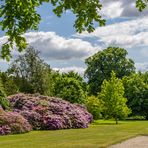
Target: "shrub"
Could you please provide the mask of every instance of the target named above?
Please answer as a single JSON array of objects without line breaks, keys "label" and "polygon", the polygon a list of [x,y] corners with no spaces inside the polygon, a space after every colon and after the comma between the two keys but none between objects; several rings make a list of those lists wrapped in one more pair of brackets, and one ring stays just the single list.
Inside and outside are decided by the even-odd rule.
[{"label": "shrub", "polygon": [[10,103],[14,111],[19,113],[24,116],[33,127],[33,129],[50,130],[60,129],[79,128],[84,128],[88,127],[88,125],[92,120],[92,115],[89,113],[87,111],[83,106],[75,104],[72,104],[67,101],[57,98],[52,97],[48,97],[37,95],[18,94],[9,97]]},{"label": "shrub", "polygon": [[88,97],[86,100],[86,103],[85,103],[88,110],[93,116],[94,119],[96,120],[101,118],[103,116],[101,115],[102,109],[102,105],[101,100],[100,100],[94,96],[90,96],[92,97]]},{"label": "shrub", "polygon": [[31,126],[24,117],[15,112],[5,112],[0,106],[0,135],[14,134],[23,133],[30,131],[32,129]]}]

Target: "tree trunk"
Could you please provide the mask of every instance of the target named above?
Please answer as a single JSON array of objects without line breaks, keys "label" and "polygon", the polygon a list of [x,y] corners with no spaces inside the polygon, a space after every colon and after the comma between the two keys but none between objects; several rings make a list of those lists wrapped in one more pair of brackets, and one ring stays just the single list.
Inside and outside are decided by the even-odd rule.
[{"label": "tree trunk", "polygon": [[116,116],[115,121],[116,119],[116,124],[118,124],[118,118]]}]

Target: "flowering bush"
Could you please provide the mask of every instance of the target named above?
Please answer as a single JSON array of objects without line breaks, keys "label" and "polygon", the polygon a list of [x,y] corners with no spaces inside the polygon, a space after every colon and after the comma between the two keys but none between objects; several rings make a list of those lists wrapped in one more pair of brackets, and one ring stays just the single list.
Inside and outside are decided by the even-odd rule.
[{"label": "flowering bush", "polygon": [[32,128],[31,126],[24,117],[15,112],[5,112],[0,106],[0,135],[14,134],[23,133],[30,131]]},{"label": "flowering bush", "polygon": [[16,94],[18,95],[9,96],[8,98],[12,107],[14,111],[19,113],[26,118],[31,125],[32,125],[33,129],[50,130],[62,129],[75,128],[84,128],[88,127],[88,125],[92,120],[92,116],[91,114],[87,112],[86,108],[80,105],[74,104],[72,104],[67,101],[58,98],[42,96],[41,95],[21,94]]}]

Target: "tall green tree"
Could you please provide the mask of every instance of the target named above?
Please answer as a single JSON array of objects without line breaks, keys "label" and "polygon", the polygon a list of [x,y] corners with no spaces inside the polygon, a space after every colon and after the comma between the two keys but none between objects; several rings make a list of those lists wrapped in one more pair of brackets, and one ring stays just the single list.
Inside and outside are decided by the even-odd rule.
[{"label": "tall green tree", "polygon": [[85,101],[87,93],[86,90],[86,83],[85,85],[84,81],[81,76],[80,77],[77,73],[71,72],[67,73],[66,73],[59,75],[61,74],[57,75],[57,76],[54,80],[54,94],[55,96],[63,98],[63,99],[68,101],[72,103],[76,103],[83,104]]},{"label": "tall green tree", "polygon": [[16,79],[16,82],[19,87],[21,92],[34,93],[38,93],[46,95],[51,95],[51,93],[52,81],[50,76],[51,70],[49,65],[45,63],[44,62],[39,56],[39,52],[37,51],[32,47],[29,47],[23,55],[21,55],[13,62],[8,70],[8,73],[13,75]]},{"label": "tall green tree", "polygon": [[89,88],[89,93],[95,95],[101,90],[101,86],[102,82],[106,79],[110,79],[111,76],[110,75],[112,70],[117,74],[115,75],[119,78],[122,78],[123,76],[127,76],[134,72],[135,72],[134,61],[128,58],[127,59],[127,54],[128,54],[126,50],[122,48],[116,47],[107,47],[109,48],[102,50],[104,51],[100,51],[92,56],[86,59],[85,62],[87,66],[87,68],[85,72],[85,76],[88,80]]},{"label": "tall green tree", "polygon": [[128,105],[132,110],[132,115],[138,115],[145,116],[147,120],[148,118],[148,74],[146,73],[135,73],[137,74],[133,74],[129,76],[124,77],[122,80],[123,83],[125,88],[125,96],[128,100],[127,105],[128,103]]},{"label": "tall green tree", "polygon": [[[102,17],[98,10],[102,9],[102,3],[98,0],[63,0],[12,0],[0,0],[0,19],[1,17],[0,25],[3,31],[5,31],[8,38],[7,42],[3,45],[1,54],[2,58],[6,58],[8,61],[11,55],[11,49],[13,49],[14,42],[19,50],[17,51],[21,51],[27,47],[26,39],[22,36],[25,33],[29,30],[36,30],[38,29],[38,25],[41,19],[40,14],[38,14],[36,9],[41,6],[44,2],[50,3],[53,7],[53,12],[59,17],[67,10],[71,10],[71,11],[76,17],[75,23],[74,24],[74,28],[75,26],[77,32],[81,32],[85,30],[89,31],[87,32],[92,32],[94,29],[94,25],[96,21],[100,26],[105,25],[105,21]],[[147,0],[136,0],[136,6],[141,12],[147,5]]]},{"label": "tall green tree", "polygon": [[104,80],[102,85],[100,95],[99,93],[99,98],[102,100],[103,104],[103,113],[106,118],[114,118],[116,121],[116,125],[118,122],[118,118],[124,118],[130,113],[130,109],[128,108],[126,104],[127,100],[128,99],[124,98],[124,88],[122,82],[122,81],[117,78],[116,77],[115,73],[112,71],[111,75],[111,79],[107,81],[108,80]]}]

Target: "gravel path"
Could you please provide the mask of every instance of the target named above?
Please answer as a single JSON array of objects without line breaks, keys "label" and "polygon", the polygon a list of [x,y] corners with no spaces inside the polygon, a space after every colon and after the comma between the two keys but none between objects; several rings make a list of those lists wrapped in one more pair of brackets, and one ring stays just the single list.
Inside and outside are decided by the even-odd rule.
[{"label": "gravel path", "polygon": [[134,138],[133,138],[122,142],[118,144],[113,145],[107,148],[148,148],[148,136],[139,136]]}]

